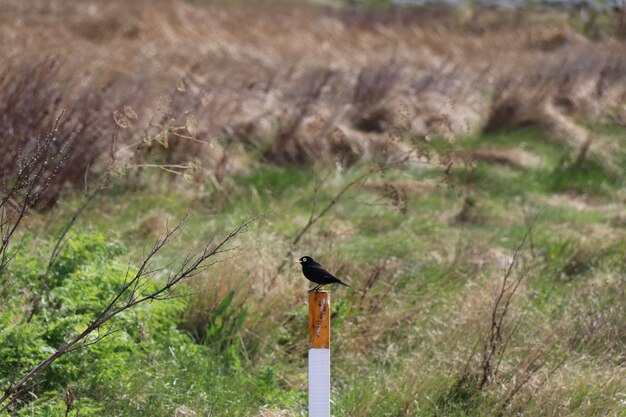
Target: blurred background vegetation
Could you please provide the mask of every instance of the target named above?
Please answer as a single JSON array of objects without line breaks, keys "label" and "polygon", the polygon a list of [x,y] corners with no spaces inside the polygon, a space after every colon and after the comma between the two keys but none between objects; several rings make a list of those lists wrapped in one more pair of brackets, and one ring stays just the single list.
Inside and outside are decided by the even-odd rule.
[{"label": "blurred background vegetation", "polygon": [[[6,413],[18,416],[306,416],[306,282],[292,258],[311,254],[353,287],[333,289],[332,411],[335,416],[625,416],[626,402],[626,188],[626,48],[623,5],[603,2],[560,7],[556,2],[429,4],[408,7],[397,2],[278,2],[1,0],[0,5],[0,180],[2,186],[0,276],[0,387],[4,390],[91,323],[136,269],[155,240],[180,219],[190,216],[180,236],[158,254],[165,265],[247,218],[262,214],[251,229],[237,236],[237,256],[220,262],[183,284],[186,296],[143,304],[116,317],[106,338],[62,357],[33,382]],[[167,277],[157,272],[144,290],[156,288]],[[8,193],[26,173],[28,187]],[[13,234],[16,210],[21,221]]]}]

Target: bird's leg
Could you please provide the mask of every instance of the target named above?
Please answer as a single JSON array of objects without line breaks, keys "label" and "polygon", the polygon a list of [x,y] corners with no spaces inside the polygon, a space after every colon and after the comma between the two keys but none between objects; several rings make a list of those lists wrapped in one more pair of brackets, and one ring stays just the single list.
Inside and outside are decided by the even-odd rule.
[{"label": "bird's leg", "polygon": [[315,287],[309,290],[308,291],[308,292],[317,291],[319,291],[317,290],[321,287],[321,283],[320,285],[318,285]]}]

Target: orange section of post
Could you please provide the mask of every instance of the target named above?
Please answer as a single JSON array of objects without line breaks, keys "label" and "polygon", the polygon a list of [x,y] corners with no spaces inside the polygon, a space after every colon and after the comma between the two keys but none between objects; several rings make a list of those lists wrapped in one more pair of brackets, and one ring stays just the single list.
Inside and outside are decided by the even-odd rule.
[{"label": "orange section of post", "polygon": [[326,291],[313,291],[309,293],[309,309],[308,313],[309,329],[309,348],[323,348],[330,349],[330,292]]}]

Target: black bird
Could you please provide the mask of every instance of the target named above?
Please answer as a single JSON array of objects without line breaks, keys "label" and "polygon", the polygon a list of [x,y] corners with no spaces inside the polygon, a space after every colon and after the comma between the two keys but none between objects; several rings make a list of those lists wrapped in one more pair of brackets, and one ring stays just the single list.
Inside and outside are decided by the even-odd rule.
[{"label": "black bird", "polygon": [[317,291],[324,285],[335,283],[349,287],[351,285],[346,284],[329,272],[324,269],[321,265],[312,258],[308,256],[305,256],[296,261],[302,265],[302,272],[307,279],[319,285],[309,290],[308,292]]}]

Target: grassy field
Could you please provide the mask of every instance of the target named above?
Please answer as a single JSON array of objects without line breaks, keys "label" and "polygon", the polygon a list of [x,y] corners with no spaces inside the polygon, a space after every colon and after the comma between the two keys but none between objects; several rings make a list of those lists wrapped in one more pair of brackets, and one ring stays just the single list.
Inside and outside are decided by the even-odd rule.
[{"label": "grassy field", "polygon": [[[296,256],[310,253],[351,283],[352,288],[334,290],[333,333],[333,414],[340,416],[402,415],[618,415],[624,409],[624,252],[626,248],[623,182],[591,165],[566,173],[559,166],[567,153],[533,129],[467,140],[457,145],[441,144],[450,151],[493,149],[494,138],[499,140],[498,150],[518,151],[522,143],[541,160],[535,168],[527,169],[500,163],[477,161],[470,167],[453,168],[447,177],[434,168],[402,166],[372,174],[349,190],[293,249]],[[80,236],[102,235],[109,242],[122,242],[125,249],[117,262],[137,261],[169,221],[193,214],[182,236],[162,255],[166,259],[189,250],[217,231],[233,227],[244,218],[261,213],[265,215],[239,239],[242,245],[234,259],[217,265],[188,284],[203,293],[167,307],[182,341],[149,328],[147,342],[133,332],[74,355],[87,358],[81,377],[62,379],[67,384],[49,387],[61,390],[71,387],[77,399],[76,412],[93,401],[110,415],[173,415],[175,410],[217,415],[298,415],[306,411],[306,282],[292,262],[279,266],[291,249],[290,242],[315,210],[321,210],[342,188],[372,168],[362,163],[340,173],[326,168],[302,169],[261,165],[248,174],[234,177],[222,193],[196,194],[189,185],[160,176],[150,177],[135,191],[108,189],[87,210],[73,230]],[[506,344],[495,355],[499,370],[480,388],[484,344],[488,341],[493,305],[511,258],[535,215],[536,220],[513,274],[521,280],[502,325]],[[149,345],[148,354],[122,360],[114,368],[119,378],[102,385],[96,383],[102,376],[89,365],[101,352],[132,337]],[[67,196],[53,211],[29,219],[28,236],[41,229],[52,235],[59,224],[49,220],[66,218],[81,200]],[[46,246],[46,239],[32,237],[26,252],[32,254]],[[35,403],[63,403],[61,394],[51,394]]]},{"label": "grassy field", "polygon": [[[298,416],[307,414],[307,290],[310,286],[292,260],[310,254],[352,286],[332,289],[332,415],[337,416],[626,416],[626,141],[625,43],[611,37],[590,40],[574,30],[568,16],[432,11],[345,10],[289,4],[231,5],[195,2],[94,2],[73,9],[69,1],[10,8],[0,25],[0,40],[11,46],[1,52],[0,97],[0,157],[3,188],[0,225],[0,385],[3,391],[90,324],[137,270],[156,240],[184,218],[182,233],[157,253],[150,277],[136,291],[144,295],[168,281],[168,264],[178,265],[213,237],[221,238],[247,219],[256,219],[233,239],[233,250],[214,257],[217,262],[181,284],[175,298],[149,301],[122,312],[86,340],[91,344],[63,355],[24,389],[5,413],[12,416]],[[26,168],[30,154],[41,158],[41,176],[29,176],[33,185],[6,197]],[[27,207],[15,235],[10,235],[15,207]],[[57,241],[76,212],[76,220],[54,256]]]}]

